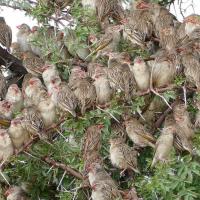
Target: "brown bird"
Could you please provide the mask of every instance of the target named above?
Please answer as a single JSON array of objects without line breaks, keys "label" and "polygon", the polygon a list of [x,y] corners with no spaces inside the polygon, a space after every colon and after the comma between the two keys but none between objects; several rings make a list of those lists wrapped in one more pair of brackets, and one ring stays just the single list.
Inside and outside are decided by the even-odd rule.
[{"label": "brown bird", "polygon": [[29,141],[30,137],[30,136],[26,130],[24,130],[22,123],[22,118],[18,117],[14,119],[11,122],[11,124],[8,130],[8,132],[12,141],[13,144],[16,149],[19,149],[25,144]]},{"label": "brown bird", "polygon": [[96,103],[100,105],[101,106],[106,106],[106,104],[110,102],[112,95],[113,92],[110,86],[109,80],[108,79],[103,68],[101,67],[96,67],[95,72],[94,76],[93,74],[94,83],[93,83],[95,87],[97,96]]},{"label": "brown bird", "polygon": [[190,83],[194,84],[197,88],[198,91],[200,91],[200,63],[198,59],[198,58],[195,57],[193,53],[189,52],[189,50],[185,50],[181,52],[180,51],[181,61],[182,65],[183,63],[184,69],[184,73],[186,77],[186,80]]},{"label": "brown bird", "polygon": [[150,19],[151,19],[151,16],[149,11],[147,8],[147,3],[143,1],[137,1],[136,3],[135,1],[131,9],[131,13],[127,20],[124,24],[123,35],[124,38],[129,40],[134,44],[136,44],[142,47],[143,49],[146,45],[145,44],[145,41],[149,40],[151,38],[153,31],[153,25]]},{"label": "brown bird", "polygon": [[[108,62],[108,68],[106,71],[108,78],[109,79],[111,88],[124,92],[125,97],[126,101],[130,101],[131,97],[133,96],[136,85],[136,83],[133,74],[131,73],[128,61],[126,61],[127,57],[122,52],[120,56],[116,55],[110,54]],[[119,58],[121,57],[126,57],[124,58]],[[124,56],[121,55],[123,54]]]},{"label": "brown bird", "polygon": [[5,161],[9,159],[11,155],[12,156],[14,152],[14,150],[13,145],[8,133],[8,131],[4,129],[0,129],[0,161]]},{"label": "brown bird", "polygon": [[24,52],[27,51],[31,51],[31,47],[28,40],[29,40],[29,36],[31,32],[31,31],[30,27],[26,24],[22,24],[16,27],[19,29],[19,30],[17,34],[17,41],[20,45],[20,49]]},{"label": "brown bird", "polygon": [[171,51],[175,50],[176,47],[178,43],[178,39],[177,32],[175,27],[169,26],[171,27],[163,28],[160,30],[159,31],[159,45],[163,48],[170,52]]},{"label": "brown bird", "polygon": [[31,106],[33,107],[28,107],[23,110],[22,113],[23,118],[22,123],[23,127],[26,131],[32,135],[39,135],[40,137],[44,136],[43,133],[44,127],[44,123],[42,119],[42,117],[40,113],[36,108],[37,107]]},{"label": "brown bird", "polygon": [[124,11],[123,9],[121,0],[95,0],[96,11],[97,17],[102,29],[105,29],[109,24],[109,17],[111,17],[116,20],[117,20],[118,23],[124,19],[125,18]]},{"label": "brown bird", "polygon": [[137,158],[138,152],[132,147],[130,147],[126,144],[124,142],[121,138],[114,138],[110,140],[111,147],[110,145],[110,158],[113,165],[123,170],[122,172],[129,169],[135,171],[133,172],[139,173],[139,172],[137,164]]},{"label": "brown bird", "polygon": [[147,91],[149,89],[150,83],[150,72],[149,67],[144,61],[141,57],[136,57],[134,60],[134,65],[130,65],[130,69],[133,73],[138,87],[139,89],[139,90],[143,91]]},{"label": "brown bird", "polygon": [[23,55],[23,64],[27,71],[35,76],[37,76],[37,77],[42,75],[42,68],[45,64],[45,61],[41,58],[37,57],[36,55],[31,52],[25,52]]},{"label": "brown bird", "polygon": [[184,103],[180,102],[178,104],[174,106],[173,111],[173,113],[174,119],[177,125],[178,131],[179,129],[180,134],[184,135],[186,138],[191,139],[194,135],[193,125],[192,124],[189,116],[189,112],[188,112]]},{"label": "brown bird", "polygon": [[20,47],[20,44],[16,42],[13,42],[11,45],[11,54],[18,58],[20,60],[24,59],[23,58],[23,52]]},{"label": "brown bird", "polygon": [[87,108],[89,108],[94,105],[96,98],[96,93],[95,86],[90,82],[92,81],[88,79],[90,78],[85,77],[86,75],[83,71],[77,68],[77,72],[72,75],[69,81],[69,85],[74,93],[74,94],[78,100],[82,115],[84,115],[85,112]]},{"label": "brown bird", "polygon": [[13,115],[13,107],[12,103],[6,100],[2,100],[4,101],[0,101],[0,117],[3,119],[8,119],[8,120],[12,119]]},{"label": "brown bird", "polygon": [[[57,106],[62,110],[66,112],[68,112],[73,115],[72,116],[76,117],[76,113],[75,110],[78,104],[78,103],[77,99],[75,95],[68,85],[69,84],[63,83],[62,83],[59,85],[54,85],[55,82],[53,78],[52,80],[52,82],[49,86],[49,90],[48,91],[51,98],[51,99],[55,105],[56,106]],[[57,78],[56,76],[55,79]]]},{"label": "brown bird", "polygon": [[99,124],[100,125],[95,125],[91,126],[88,128],[87,129],[84,136],[83,140],[82,144],[83,143],[82,147],[83,157],[85,159],[91,154],[93,153],[91,152],[99,152],[101,147],[101,142],[100,144],[101,136],[101,131],[103,127],[103,125]]},{"label": "brown bird", "polygon": [[120,137],[125,143],[127,135],[126,130],[124,123],[119,123],[114,120],[111,122],[111,132],[114,138],[115,137]]},{"label": "brown bird", "polygon": [[12,41],[12,31],[10,27],[10,26],[7,25],[5,21],[4,17],[0,17],[0,28],[1,32],[0,37],[0,41],[1,45],[2,45],[6,47],[9,52],[10,50],[10,49]]},{"label": "brown bird", "polygon": [[[149,65],[152,78],[152,86],[157,88],[169,86],[172,82],[175,77],[176,73],[176,57],[175,59],[174,55],[168,55],[166,51],[160,51],[160,53],[158,53],[153,61],[148,61],[147,64]],[[151,84],[151,81],[150,82]]]},{"label": "brown bird", "polygon": [[31,30],[31,33],[29,34],[28,41],[30,44],[31,50],[35,55],[40,56],[42,55],[41,46],[36,42],[38,38],[40,35],[39,31],[39,27],[37,26],[33,26]]},{"label": "brown bird", "polygon": [[129,118],[131,119],[126,119],[125,122],[126,130],[129,138],[137,145],[141,147],[143,147],[150,146],[154,148],[155,146],[156,141],[154,137],[148,132],[146,131],[144,126],[136,119],[134,118]]},{"label": "brown bird", "polygon": [[9,86],[5,99],[6,100],[12,103],[13,105],[13,112],[17,112],[21,111],[21,110],[23,107],[23,96],[21,91],[17,85],[15,84],[13,84]]},{"label": "brown bird", "polygon": [[111,178],[109,175],[99,163],[92,163],[89,167],[89,171],[88,176],[90,184],[92,187],[92,194],[91,196],[93,200],[111,200],[122,199],[121,194],[120,194],[116,184],[115,183]]},{"label": "brown bird", "polygon": [[151,166],[151,167],[155,166],[155,164],[159,161],[163,162],[167,162],[169,157],[170,152],[173,147],[174,135],[176,131],[176,125],[175,123],[172,115],[168,115],[165,120],[164,127],[161,134],[157,140],[156,142],[155,153]]},{"label": "brown bird", "polygon": [[56,67],[57,66],[51,65],[47,65],[43,67],[43,71],[42,76],[44,82],[48,90],[49,84],[51,84],[52,83],[52,79],[53,80],[53,84],[57,86],[59,86],[61,83],[62,82],[60,78],[59,73]]},{"label": "brown bird", "polygon": [[1,101],[5,96],[7,91],[7,87],[6,80],[1,71],[0,69],[0,95]]},{"label": "brown bird", "polygon": [[24,189],[23,191],[22,187],[17,186],[14,186],[10,187],[5,193],[6,198],[7,196],[7,200],[29,200],[29,199],[26,195]]}]

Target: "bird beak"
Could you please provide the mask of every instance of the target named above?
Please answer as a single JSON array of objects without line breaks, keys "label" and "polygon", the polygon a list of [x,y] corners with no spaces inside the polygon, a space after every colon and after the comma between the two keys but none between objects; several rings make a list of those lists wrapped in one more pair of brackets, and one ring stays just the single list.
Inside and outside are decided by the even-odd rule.
[{"label": "bird beak", "polygon": [[21,28],[21,25],[19,25],[17,26],[15,27],[19,29]]}]

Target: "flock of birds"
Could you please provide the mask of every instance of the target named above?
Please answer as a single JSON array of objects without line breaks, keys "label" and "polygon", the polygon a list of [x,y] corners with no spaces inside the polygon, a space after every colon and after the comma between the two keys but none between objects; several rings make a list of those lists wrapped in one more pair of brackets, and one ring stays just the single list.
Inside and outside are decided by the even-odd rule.
[{"label": "flock of birds", "polygon": [[[97,53],[96,57],[87,64],[87,70],[77,66],[72,67],[68,82],[62,81],[56,66],[43,59],[41,49],[35,44],[30,41],[40,35],[39,28],[35,26],[31,29],[27,24],[18,25],[17,42],[11,44],[12,38],[11,30],[2,16],[0,20],[0,41],[13,55],[22,60],[24,66],[28,72],[23,78],[22,89],[17,84],[13,84],[6,88],[6,82],[4,76],[0,75],[0,89],[2,99],[0,103],[0,118],[11,120],[9,128],[0,128],[0,160],[6,162],[15,151],[21,148],[34,136],[38,136],[43,139],[47,137],[45,130],[54,125],[59,119],[68,114],[77,117],[97,105],[102,109],[109,107],[112,97],[120,90],[123,95],[123,102],[128,103],[139,94],[144,95],[151,92],[160,97],[163,102],[170,106],[158,92],[160,88],[165,88],[172,84],[177,74],[184,74],[188,83],[196,87],[196,91],[200,91],[200,41],[199,37],[200,23],[200,16],[194,14],[186,17],[182,24],[166,9],[158,4],[141,1],[134,2],[127,17],[119,1],[110,1],[102,0],[98,1],[87,1],[87,3],[97,7],[97,17],[104,32],[100,39],[92,34],[87,40],[98,46],[94,51],[87,54],[87,59]],[[127,170],[139,173],[137,158],[139,156],[138,149],[149,146],[155,149],[155,153],[152,163],[152,167],[159,161],[168,162],[170,152],[173,146],[179,150],[193,153],[192,139],[194,135],[194,127],[184,102],[180,100],[173,106],[173,112],[166,117],[160,136],[156,139],[146,128],[145,124],[147,120],[141,120],[129,114],[124,114],[122,124],[116,127],[116,134],[123,131],[134,144],[133,148],[129,146],[124,138],[118,135],[110,140],[110,158],[112,165],[122,170],[121,176]],[[94,125],[86,131],[84,143],[84,162],[92,161],[85,167],[92,190],[92,200],[101,200],[122,199],[122,195],[115,182],[103,167],[102,161],[98,161],[100,146],[98,138],[101,131],[101,125]],[[137,57],[132,61],[130,55],[125,52],[117,53],[117,48],[122,37],[143,49],[148,50],[151,55],[151,60],[147,61],[141,57]],[[59,30],[56,35],[51,26],[47,33],[48,37],[52,37],[58,47],[62,60],[70,52],[66,36]],[[22,194],[20,187],[13,187],[7,193],[7,199],[16,199],[11,195]],[[150,118],[155,117],[154,109],[160,105],[153,100],[147,109],[153,113]],[[196,116],[196,128],[200,123],[200,101],[196,100],[196,105],[199,110]],[[97,58],[104,56],[108,57],[107,67],[100,63]],[[110,24],[110,16],[120,24],[116,25]]]}]

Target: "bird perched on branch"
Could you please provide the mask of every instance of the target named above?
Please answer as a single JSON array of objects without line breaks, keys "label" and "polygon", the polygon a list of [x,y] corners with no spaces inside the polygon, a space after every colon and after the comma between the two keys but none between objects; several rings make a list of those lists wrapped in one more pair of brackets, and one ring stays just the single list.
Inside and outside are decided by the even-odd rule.
[{"label": "bird perched on branch", "polygon": [[8,130],[2,129],[0,129],[0,161],[5,161],[9,159],[11,155],[12,156],[14,152],[14,150],[13,145],[9,135],[8,132]]},{"label": "bird perched on branch", "polygon": [[31,32],[31,31],[30,27],[26,24],[22,24],[16,27],[19,29],[19,30],[17,34],[17,41],[20,45],[20,47],[23,52],[27,51],[31,51],[31,47],[29,43],[29,36]]},{"label": "bird perched on branch", "polygon": [[124,93],[126,101],[129,101],[133,95],[136,87],[136,83],[133,75],[130,70],[129,63],[130,65],[129,55],[125,54],[126,53],[117,54],[113,54],[111,53],[109,57],[108,64],[108,68],[106,71],[108,78],[110,82],[110,85],[113,89],[122,91]]},{"label": "bird perched on branch", "polygon": [[110,158],[113,165],[123,170],[132,170],[137,173],[139,173],[139,171],[137,165],[137,159],[138,153],[132,146],[132,148],[125,144],[122,138],[112,138],[114,139],[110,139]]},{"label": "bird perched on branch", "polygon": [[174,136],[176,132],[176,125],[175,123],[172,115],[168,115],[165,120],[164,127],[161,134],[157,140],[156,142],[155,153],[151,166],[152,167],[159,161],[163,162],[167,162],[169,157],[170,152],[173,147]]},{"label": "bird perched on branch", "polygon": [[37,76],[37,77],[42,75],[42,67],[45,65],[45,61],[41,58],[37,57],[36,55],[31,52],[26,52],[24,53],[23,54],[23,64],[27,71],[35,76]]},{"label": "bird perched on branch", "polygon": [[11,122],[11,124],[8,130],[8,132],[12,141],[13,144],[16,149],[19,149],[25,144],[29,141],[30,137],[30,135],[28,133],[23,127],[22,123],[23,119],[20,117],[18,117],[14,119]]},{"label": "bird perched on branch", "polygon": [[96,12],[98,20],[102,28],[103,29],[107,28],[109,24],[109,17],[111,17],[117,21],[118,23],[124,19],[125,17],[124,11],[122,5],[122,1],[120,0],[95,0]]},{"label": "bird perched on branch", "polygon": [[148,90],[150,85],[150,71],[149,67],[144,61],[141,57],[136,57],[134,60],[134,65],[130,65],[130,69],[133,73],[138,87],[140,89],[138,90],[144,91]]},{"label": "bird perched on branch", "polygon": [[41,46],[39,46],[36,42],[36,41],[38,38],[40,34],[39,31],[39,27],[37,26],[33,26],[31,30],[31,33],[29,34],[28,41],[30,44],[31,50],[35,55],[40,56],[42,55]]},{"label": "bird perched on branch", "polygon": [[9,52],[10,50],[10,49],[12,41],[12,31],[10,27],[10,26],[7,25],[5,20],[4,17],[0,17],[0,28],[1,32],[0,37],[0,44],[6,47]]},{"label": "bird perched on branch", "polygon": [[[59,84],[61,85],[56,85],[54,79],[52,79],[52,83],[49,86],[48,92],[50,97],[52,98],[50,99],[54,102],[55,106],[58,106],[61,110],[65,112],[69,112],[72,116],[76,117],[76,113],[75,110],[78,104],[78,101],[75,95],[68,85],[69,84],[63,83]],[[56,80],[56,77],[55,78]]]},{"label": "bird perched on branch", "polygon": [[22,111],[21,110],[23,107],[23,96],[21,91],[17,85],[15,84],[13,84],[9,86],[5,99],[6,100],[12,103],[13,109],[13,113],[16,112]]},{"label": "bird perched on branch", "polygon": [[126,131],[128,135],[129,138],[137,145],[141,147],[143,147],[150,146],[154,148],[155,146],[156,141],[154,137],[148,132],[146,131],[144,126],[136,119],[134,118],[130,118],[125,120]]}]

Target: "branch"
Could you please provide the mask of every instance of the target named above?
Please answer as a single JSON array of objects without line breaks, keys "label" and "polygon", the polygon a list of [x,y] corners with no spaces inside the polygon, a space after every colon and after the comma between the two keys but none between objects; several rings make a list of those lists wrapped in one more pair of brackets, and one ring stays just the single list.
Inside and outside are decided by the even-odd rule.
[{"label": "branch", "polygon": [[82,174],[78,171],[62,163],[57,162],[54,160],[48,157],[45,157],[41,160],[43,160],[48,164],[53,165],[51,166],[56,167],[62,169],[66,172],[67,172],[67,174],[75,177],[81,180],[85,179],[84,178]]}]

